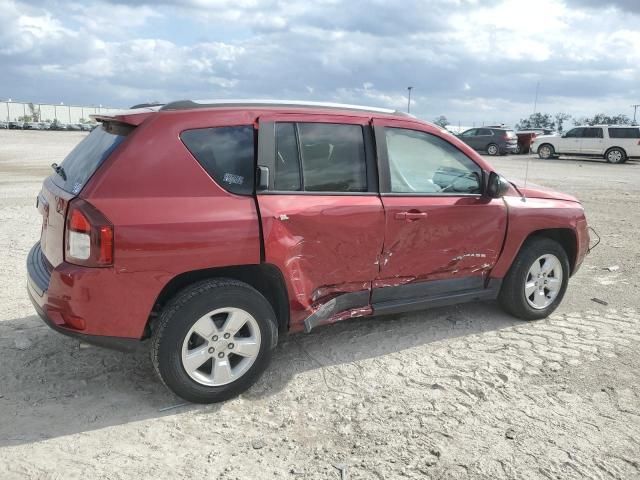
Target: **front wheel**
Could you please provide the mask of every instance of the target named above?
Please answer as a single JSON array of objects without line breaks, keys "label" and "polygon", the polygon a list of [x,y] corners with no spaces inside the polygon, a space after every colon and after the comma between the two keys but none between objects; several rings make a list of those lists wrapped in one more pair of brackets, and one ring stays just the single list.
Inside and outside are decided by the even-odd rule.
[{"label": "front wheel", "polygon": [[533,237],[525,242],[504,279],[499,298],[500,303],[506,311],[519,318],[526,320],[532,320],[544,318],[551,314],[561,302],[566,290],[570,273],[569,261],[566,252],[558,242],[547,238],[539,237]]},{"label": "front wheel", "polygon": [[275,315],[269,302],[257,291],[247,284],[229,279],[214,279],[200,282],[188,287],[171,300],[162,312],[158,325],[154,330],[151,348],[152,361],[159,376],[168,388],[181,397],[194,403],[210,403],[222,401],[237,395],[249,388],[266,368],[271,358],[271,352],[277,341],[277,325]]}]

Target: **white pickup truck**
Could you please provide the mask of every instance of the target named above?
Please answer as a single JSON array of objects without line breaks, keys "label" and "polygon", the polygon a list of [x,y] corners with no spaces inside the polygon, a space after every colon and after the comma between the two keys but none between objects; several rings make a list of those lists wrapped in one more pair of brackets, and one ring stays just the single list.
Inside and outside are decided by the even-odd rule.
[{"label": "white pickup truck", "polygon": [[640,157],[640,126],[622,126],[596,125],[594,126],[578,126],[561,135],[545,135],[536,137],[531,144],[531,152],[537,152],[540,158],[545,159],[561,155],[578,155],[603,157],[610,163],[624,163],[629,158]]}]

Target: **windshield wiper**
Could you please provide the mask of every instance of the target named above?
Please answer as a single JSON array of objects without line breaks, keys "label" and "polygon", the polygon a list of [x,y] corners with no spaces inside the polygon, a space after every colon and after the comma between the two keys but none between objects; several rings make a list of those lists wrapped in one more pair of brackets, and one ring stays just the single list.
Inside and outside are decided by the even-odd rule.
[{"label": "windshield wiper", "polygon": [[55,172],[59,175],[66,181],[67,179],[66,173],[65,172],[62,166],[61,166],[56,163],[52,163],[51,166]]}]

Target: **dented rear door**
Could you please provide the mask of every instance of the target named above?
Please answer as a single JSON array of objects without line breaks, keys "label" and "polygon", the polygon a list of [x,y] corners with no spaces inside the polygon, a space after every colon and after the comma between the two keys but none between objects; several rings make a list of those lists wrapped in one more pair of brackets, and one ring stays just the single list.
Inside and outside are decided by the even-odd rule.
[{"label": "dented rear door", "polygon": [[384,230],[384,213],[377,189],[375,162],[368,119],[337,115],[283,114],[260,118],[258,166],[264,188],[258,188],[257,199],[261,218],[265,261],[278,267],[285,277],[290,303],[290,328],[294,331],[355,316],[371,314],[370,295],[372,282],[378,273],[378,257],[382,249]]}]

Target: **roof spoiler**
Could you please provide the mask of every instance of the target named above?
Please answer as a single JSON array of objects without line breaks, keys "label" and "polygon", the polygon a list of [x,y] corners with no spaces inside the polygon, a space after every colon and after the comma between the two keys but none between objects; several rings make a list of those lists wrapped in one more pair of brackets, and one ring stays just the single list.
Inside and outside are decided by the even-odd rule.
[{"label": "roof spoiler", "polygon": [[160,105],[149,105],[147,106],[124,110],[117,111],[110,113],[105,113],[91,114],[90,118],[98,122],[104,123],[107,122],[112,122],[121,123],[133,126],[138,126],[150,116],[156,113],[160,109]]}]

